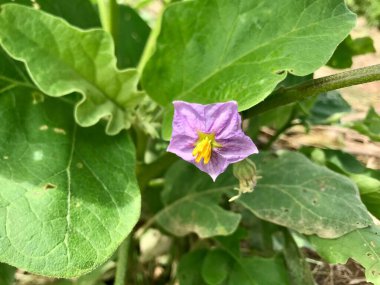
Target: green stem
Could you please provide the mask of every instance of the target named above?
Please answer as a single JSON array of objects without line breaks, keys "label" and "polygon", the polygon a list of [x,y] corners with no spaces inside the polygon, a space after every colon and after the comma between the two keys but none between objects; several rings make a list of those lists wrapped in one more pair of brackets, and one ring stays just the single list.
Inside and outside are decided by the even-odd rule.
[{"label": "green stem", "polygon": [[156,45],[156,41],[161,29],[161,23],[164,10],[164,7],[161,12],[158,16],[156,20],[156,22],[152,30],[151,31],[148,39],[138,65],[137,69],[141,75],[143,73],[142,72],[147,62],[154,52]]},{"label": "green stem", "polygon": [[355,85],[380,80],[380,64],[340,73],[333,75],[307,81],[303,83],[285,88],[280,88],[274,91],[267,99],[253,107],[243,112],[243,116],[246,118],[252,117],[256,115],[277,107],[305,99],[309,97],[317,95],[321,93]]},{"label": "green stem", "polygon": [[101,21],[103,29],[111,34],[115,42],[115,46],[116,46],[116,42],[118,38],[118,30],[119,12],[118,10],[119,8],[116,0],[98,0],[98,4]]},{"label": "green stem", "polygon": [[130,236],[128,236],[123,242],[120,246],[118,250],[118,254],[116,271],[114,285],[124,285],[126,284],[126,280],[128,263],[129,250],[130,240]]}]

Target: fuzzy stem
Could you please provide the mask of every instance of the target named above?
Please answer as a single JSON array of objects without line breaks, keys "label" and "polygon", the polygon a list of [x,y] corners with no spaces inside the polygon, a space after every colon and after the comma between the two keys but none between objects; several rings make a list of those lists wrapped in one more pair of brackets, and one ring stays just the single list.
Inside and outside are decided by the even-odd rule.
[{"label": "fuzzy stem", "polygon": [[276,90],[264,101],[243,112],[243,116],[246,118],[252,117],[256,115],[277,107],[305,99],[309,97],[317,95],[321,93],[355,85],[380,80],[380,64],[352,70],[320,78],[307,81],[303,83],[285,88],[280,88]]}]

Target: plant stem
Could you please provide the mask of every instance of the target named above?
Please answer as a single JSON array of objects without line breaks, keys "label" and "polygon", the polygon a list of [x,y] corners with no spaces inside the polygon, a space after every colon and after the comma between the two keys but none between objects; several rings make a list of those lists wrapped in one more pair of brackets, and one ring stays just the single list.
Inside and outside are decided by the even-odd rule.
[{"label": "plant stem", "polygon": [[264,101],[243,112],[243,117],[248,118],[277,107],[298,101],[317,95],[321,93],[355,85],[380,80],[380,63],[379,65],[375,65],[344,72],[333,75],[307,81],[303,83],[285,88],[283,87],[276,90]]},{"label": "plant stem", "polygon": [[156,41],[159,34],[160,33],[162,17],[164,12],[164,7],[156,19],[156,23],[151,31],[146,44],[143,52],[137,67],[138,72],[141,74],[147,62],[154,52],[156,45]]},{"label": "plant stem", "polygon": [[128,236],[123,242],[120,246],[118,250],[118,254],[116,272],[115,278],[114,285],[125,285],[126,283],[126,279],[128,263],[129,250],[130,240],[130,236]]},{"label": "plant stem", "polygon": [[98,0],[98,4],[101,21],[103,29],[111,34],[114,40],[116,47],[116,42],[118,38],[118,26],[119,16],[118,5],[116,1],[117,0]]}]

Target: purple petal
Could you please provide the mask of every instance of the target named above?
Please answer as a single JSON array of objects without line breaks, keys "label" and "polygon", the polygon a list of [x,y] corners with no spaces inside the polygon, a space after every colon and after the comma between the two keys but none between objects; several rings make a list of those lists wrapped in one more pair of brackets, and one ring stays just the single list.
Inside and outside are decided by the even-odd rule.
[{"label": "purple petal", "polygon": [[221,144],[223,147],[213,149],[214,151],[224,158],[230,163],[234,163],[240,161],[253,154],[258,152],[257,148],[253,142],[250,137],[246,136],[241,130],[240,134],[230,139],[224,139],[216,141]]},{"label": "purple petal", "polygon": [[216,180],[217,176],[218,176],[225,171],[225,170],[229,164],[229,162],[224,158],[222,156],[215,152],[213,152],[210,160],[208,164],[204,164],[203,161],[200,163],[196,163],[194,159],[193,159],[192,163],[198,168],[202,171],[205,172],[210,175],[214,182]]},{"label": "purple petal", "polygon": [[193,163],[194,159],[192,152],[194,148],[194,144],[196,140],[192,137],[185,135],[179,135],[177,134],[171,138],[167,151],[171,152],[177,155],[183,159],[192,163]]},{"label": "purple petal", "polygon": [[173,132],[172,136],[179,135],[177,134],[190,136],[196,138],[198,138],[197,131],[204,131],[205,127],[205,120],[204,113],[205,107],[204,105],[189,103],[181,101],[174,101],[173,103],[175,111],[174,110],[173,127]]},{"label": "purple petal", "polygon": [[216,137],[220,139],[225,139],[229,138],[235,135],[234,132],[241,130],[241,119],[238,109],[237,102],[233,101],[227,102],[207,105],[205,114],[206,124],[206,133],[215,133]]}]

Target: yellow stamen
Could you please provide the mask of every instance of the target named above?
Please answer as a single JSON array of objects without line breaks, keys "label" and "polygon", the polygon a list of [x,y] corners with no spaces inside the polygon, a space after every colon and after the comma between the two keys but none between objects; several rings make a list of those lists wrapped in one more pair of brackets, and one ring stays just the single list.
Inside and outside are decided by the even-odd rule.
[{"label": "yellow stamen", "polygon": [[212,149],[215,148],[221,147],[221,145],[215,141],[215,134],[208,134],[200,132],[198,132],[198,139],[195,144],[195,147],[192,153],[193,156],[196,157],[195,160],[198,163],[200,163],[203,157],[203,162],[204,164],[208,164],[211,158],[212,153]]}]

